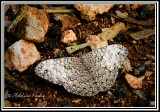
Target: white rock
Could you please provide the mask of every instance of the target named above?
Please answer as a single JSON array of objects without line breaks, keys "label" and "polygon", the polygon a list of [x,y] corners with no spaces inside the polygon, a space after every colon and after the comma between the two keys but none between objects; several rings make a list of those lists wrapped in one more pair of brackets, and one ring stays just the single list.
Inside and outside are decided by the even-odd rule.
[{"label": "white rock", "polygon": [[77,40],[76,34],[71,30],[66,30],[68,31],[64,31],[62,35],[61,42],[68,44]]},{"label": "white rock", "polygon": [[40,54],[37,50],[37,49],[33,43],[25,41],[26,40],[20,40],[18,41],[13,44],[6,50],[5,55],[5,66],[10,70],[17,70],[21,72],[25,70],[36,61],[40,58]]}]

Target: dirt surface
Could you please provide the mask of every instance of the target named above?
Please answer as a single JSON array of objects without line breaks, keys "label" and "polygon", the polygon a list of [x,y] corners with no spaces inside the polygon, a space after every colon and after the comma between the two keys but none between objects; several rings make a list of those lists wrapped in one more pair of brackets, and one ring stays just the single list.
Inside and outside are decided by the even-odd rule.
[{"label": "dirt surface", "polygon": [[[129,53],[128,57],[130,61],[133,68],[136,68],[143,64],[147,70],[144,70],[152,72],[152,74],[144,78],[141,89],[135,89],[130,87],[125,78],[126,71],[121,73],[121,69],[114,85],[110,90],[105,92],[101,92],[93,97],[84,97],[75,95],[68,92],[61,86],[56,85],[49,82],[35,75],[34,70],[37,64],[44,60],[48,59],[52,59],[64,57],[78,57],[78,52],[81,51],[84,55],[92,50],[88,47],[82,49],[71,54],[68,54],[66,50],[67,45],[61,42],[61,36],[64,31],[61,31],[62,25],[61,21],[56,21],[51,13],[48,15],[50,23],[49,29],[45,36],[45,42],[39,43],[34,43],[41,55],[41,59],[37,62],[32,65],[25,71],[21,73],[17,71],[10,71],[6,68],[7,72],[19,82],[19,85],[24,85],[24,87],[20,87],[8,79],[5,78],[5,99],[11,103],[13,107],[152,107],[156,106],[151,102],[155,102],[155,59],[151,57],[155,56],[155,35],[152,35],[140,40],[134,40],[129,34],[144,30],[145,29],[154,29],[154,26],[149,26],[141,25],[130,22],[124,21],[121,19],[114,18],[114,20],[111,20],[112,15],[115,15],[115,11],[118,10],[128,15],[128,17],[136,19],[137,21],[141,20],[145,21],[150,20],[154,20],[155,14],[148,17],[145,11],[148,9],[143,9],[133,10],[125,5],[115,5],[108,13],[98,14],[95,20],[91,21],[87,21],[80,18],[80,12],[75,9],[72,5],[67,5],[66,8],[76,10],[75,16],[79,19],[81,24],[74,28],[69,28],[64,30],[72,29],[75,32],[78,39],[75,43],[78,45],[85,42],[86,35],[89,34],[96,35],[102,32],[102,29],[111,27],[115,23],[120,22],[124,22],[127,27],[126,31],[121,32],[114,38],[110,41],[108,41],[109,45],[116,43],[123,45],[128,49]],[[5,27],[5,50],[11,45],[18,40],[14,35],[8,32]],[[9,8],[5,15],[5,20],[13,21],[15,17],[11,8]],[[38,8],[43,8],[39,5],[31,5]],[[134,69],[130,73],[130,74],[134,75]],[[138,77],[145,74],[141,74],[135,77]],[[51,5],[54,7],[59,7],[57,6]],[[137,14],[137,10],[139,15],[135,16]],[[141,13],[139,12],[145,10]],[[25,87],[28,89],[26,91]],[[134,91],[139,91],[139,93]]]}]

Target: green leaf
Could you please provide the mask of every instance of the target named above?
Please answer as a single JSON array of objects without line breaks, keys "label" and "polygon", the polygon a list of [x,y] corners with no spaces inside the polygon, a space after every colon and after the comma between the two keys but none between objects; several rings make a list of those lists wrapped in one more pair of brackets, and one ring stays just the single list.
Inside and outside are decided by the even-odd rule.
[{"label": "green leaf", "polygon": [[76,46],[77,44],[76,43],[72,43],[72,46]]}]

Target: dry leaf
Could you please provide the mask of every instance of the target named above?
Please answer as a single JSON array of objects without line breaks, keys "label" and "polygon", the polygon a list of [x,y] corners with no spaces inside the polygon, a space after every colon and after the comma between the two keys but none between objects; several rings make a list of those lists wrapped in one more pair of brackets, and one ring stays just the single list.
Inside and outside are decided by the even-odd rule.
[{"label": "dry leaf", "polygon": [[72,103],[77,103],[81,101],[81,99],[76,99],[72,100]]},{"label": "dry leaf", "polygon": [[152,72],[147,70],[144,75],[148,77],[154,72]]},{"label": "dry leaf", "polygon": [[148,65],[152,63],[152,60],[149,60],[145,62],[144,65]]},{"label": "dry leaf", "polygon": [[145,101],[146,98],[143,91],[141,90],[133,90],[133,94],[134,93],[139,96],[140,99],[144,99]]},{"label": "dry leaf", "polygon": [[13,107],[11,103],[7,100],[4,100],[4,107]]},{"label": "dry leaf", "polygon": [[62,27],[63,25],[62,30],[63,31],[68,28],[73,28],[77,27],[78,23],[80,23],[80,20],[74,16],[73,16],[66,14],[55,14],[54,20],[55,18],[56,21],[60,21],[58,20],[62,21]]},{"label": "dry leaf", "polygon": [[120,19],[124,21],[136,24],[140,25],[149,26],[155,26],[155,24],[154,20],[150,20],[146,21],[142,20],[135,20],[137,19],[126,17],[128,18],[122,18],[118,16],[112,14],[112,16],[118,19]]},{"label": "dry leaf", "polygon": [[131,64],[128,58],[126,57],[124,61],[123,60],[123,65],[127,72],[132,71],[133,67],[132,69]]},{"label": "dry leaf", "polygon": [[47,101],[42,101],[44,102],[39,102],[37,105],[37,107],[46,107],[47,105]]},{"label": "dry leaf", "polygon": [[13,103],[14,107],[20,107],[20,104],[15,102]]},{"label": "dry leaf", "polygon": [[123,67],[122,66],[122,70],[120,74],[123,74],[125,72],[125,68]]},{"label": "dry leaf", "polygon": [[130,36],[136,40],[144,39],[145,38],[154,34],[155,34],[155,30],[151,29],[145,29],[145,30],[134,33],[131,33]]},{"label": "dry leaf", "polygon": [[127,15],[126,15],[120,11],[117,10],[116,13],[118,17],[123,18],[127,18]]},{"label": "dry leaf", "polygon": [[142,88],[142,82],[145,77],[146,76],[142,76],[138,78],[128,73],[125,75],[125,78],[130,86],[133,88],[137,89],[138,88]]}]

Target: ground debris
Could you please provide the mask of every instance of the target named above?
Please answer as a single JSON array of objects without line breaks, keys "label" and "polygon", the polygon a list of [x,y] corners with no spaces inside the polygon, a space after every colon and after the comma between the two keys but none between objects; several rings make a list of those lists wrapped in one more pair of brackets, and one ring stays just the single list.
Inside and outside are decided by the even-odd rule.
[{"label": "ground debris", "polygon": [[104,47],[108,45],[108,40],[114,39],[113,38],[117,35],[118,35],[119,32],[123,29],[124,29],[125,25],[123,24],[125,23],[119,22],[117,23],[108,29],[101,33],[97,35],[90,35],[86,38],[86,42],[88,43],[79,44],[81,45],[71,46],[66,48],[68,53],[69,53],[69,54],[74,52],[80,49],[84,48],[88,46],[90,46],[92,50],[93,50]]},{"label": "ground debris", "polygon": [[7,100],[4,100],[4,107],[13,107],[13,105],[11,104],[12,103]]},{"label": "ground debris", "polygon": [[6,68],[4,74],[5,72],[5,80],[13,86],[19,88],[23,90],[33,90],[33,88],[27,87],[29,86],[25,83],[18,80],[12,76],[10,74]]},{"label": "ground debris", "polygon": [[72,103],[77,103],[81,101],[81,99],[76,99],[72,100]]},{"label": "ground debris", "polygon": [[47,101],[42,101],[44,102],[39,102],[37,105],[37,107],[46,107],[47,105]]},{"label": "ground debris", "polygon": [[81,16],[82,18],[87,20],[88,21],[94,20],[95,19],[97,14],[101,14],[105,12],[107,12],[115,5],[113,4],[75,4],[74,7],[78,9],[77,10],[81,11]]},{"label": "ground debris", "polygon": [[148,77],[149,76],[154,72],[152,72],[147,70],[144,75]]},{"label": "ground debris", "polygon": [[154,26],[155,24],[156,23],[152,20],[142,21],[144,20],[137,20],[133,18],[128,17],[126,18],[122,18],[116,15],[112,14],[112,16],[118,19],[120,19],[127,22],[136,24],[140,25],[149,26]]},{"label": "ground debris", "polygon": [[77,40],[76,34],[71,30],[66,30],[68,31],[64,31],[61,38],[61,42],[68,44]]},{"label": "ground debris", "polygon": [[155,30],[151,29],[145,29],[145,30],[134,33],[131,33],[130,36],[136,40],[138,40],[143,39],[152,35],[155,34]]},{"label": "ground debris", "polygon": [[131,64],[128,58],[125,58],[124,62],[123,60],[123,65],[127,72],[134,70],[133,69],[133,67],[131,67]]},{"label": "ground debris", "polygon": [[146,56],[151,59],[154,60],[155,60],[155,56],[150,54],[147,54]]},{"label": "ground debris", "polygon": [[30,7],[26,5],[27,6],[23,6],[17,16],[8,28],[7,30],[12,33],[19,39],[23,39],[35,42],[38,42],[39,43],[44,41],[44,36],[46,33],[47,32],[49,23],[48,18],[44,12],[33,7]]},{"label": "ground debris", "polygon": [[132,88],[142,88],[142,82],[145,77],[146,76],[142,76],[138,78],[128,73],[125,75],[125,78],[129,84]]},{"label": "ground debris", "polygon": [[74,16],[66,14],[55,14],[54,17],[55,20],[57,21],[61,20],[59,21],[62,21],[62,26],[63,26],[61,30],[64,31],[66,29],[70,28],[74,28],[78,26],[78,23],[80,23],[80,20]]}]

